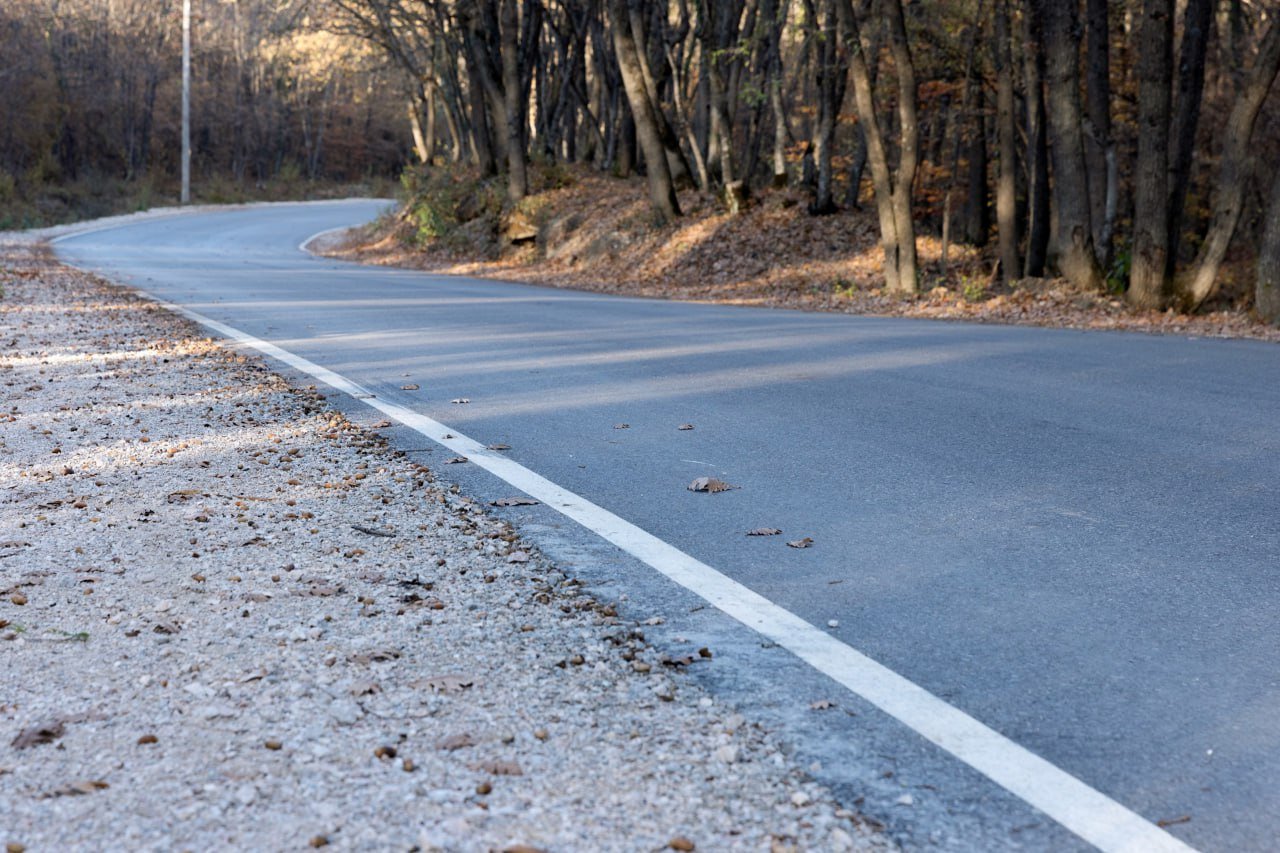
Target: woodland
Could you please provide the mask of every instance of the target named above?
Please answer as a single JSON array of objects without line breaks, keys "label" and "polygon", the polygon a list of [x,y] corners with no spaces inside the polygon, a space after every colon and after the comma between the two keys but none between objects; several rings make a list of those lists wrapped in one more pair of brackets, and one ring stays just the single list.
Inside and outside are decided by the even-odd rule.
[{"label": "woodland", "polygon": [[[484,217],[515,243],[527,239],[517,224],[538,215],[537,195],[590,173],[645,185],[647,227],[660,230],[689,217],[689,191],[710,200],[717,214],[738,218],[780,192],[798,200],[787,215],[819,219],[861,210],[874,225],[884,292],[908,298],[927,290],[953,254],[982,258],[984,276],[1005,286],[1052,276],[1143,310],[1195,312],[1223,302],[1280,323],[1280,40],[1280,4],[1273,0],[479,0],[193,0],[198,14],[194,163],[206,186],[341,182],[402,173],[407,216],[419,236],[438,237]],[[144,0],[10,0],[0,12],[0,97],[7,120],[0,128],[0,203],[89,178],[170,186],[177,168],[175,4]],[[920,254],[921,239],[941,245],[926,264]],[[592,181],[605,188],[591,203],[609,205],[609,182]]]}]

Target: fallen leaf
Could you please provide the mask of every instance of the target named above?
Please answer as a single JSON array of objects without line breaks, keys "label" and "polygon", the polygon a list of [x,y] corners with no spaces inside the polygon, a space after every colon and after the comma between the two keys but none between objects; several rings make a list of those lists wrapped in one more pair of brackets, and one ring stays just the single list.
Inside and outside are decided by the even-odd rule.
[{"label": "fallen leaf", "polygon": [[383,429],[392,426],[391,422],[387,420],[382,420],[378,422],[371,425],[369,429]]},{"label": "fallen leaf", "polygon": [[437,750],[452,751],[476,745],[468,733],[461,733],[447,736],[437,741],[435,745]]},{"label": "fallen leaf", "polygon": [[456,398],[450,401],[453,404],[469,404],[470,400],[467,398]]},{"label": "fallen leaf", "polygon": [[382,745],[375,748],[374,753],[379,759],[388,760],[395,758],[397,754],[397,750],[394,746],[386,745]]},{"label": "fallen leaf", "polygon": [[412,391],[419,390],[420,386],[418,384],[410,383],[401,386],[401,390]]},{"label": "fallen leaf", "polygon": [[23,730],[15,737],[11,744],[14,749],[23,749],[43,744],[51,743],[64,734],[65,729],[63,720],[55,720],[35,725]]},{"label": "fallen leaf", "polygon": [[491,760],[480,762],[472,766],[478,771],[497,776],[523,776],[523,771],[519,764],[514,761],[498,760]]},{"label": "fallen leaf", "polygon": [[465,463],[469,461],[466,456],[458,456],[449,459],[444,462],[444,464],[454,464]]},{"label": "fallen leaf", "polygon": [[374,649],[367,652],[354,653],[349,656],[349,660],[355,663],[367,665],[373,662],[383,662],[398,659],[401,655],[399,650],[391,648],[384,648],[380,649]]},{"label": "fallen leaf", "polygon": [[1180,824],[1187,823],[1191,821],[1190,815],[1183,815],[1175,818],[1161,819],[1156,822],[1157,826],[1162,828]]},{"label": "fallen leaf", "polygon": [[539,501],[530,498],[520,497],[508,497],[488,502],[491,506],[500,507],[507,507],[533,505],[539,504]]},{"label": "fallen leaf", "polygon": [[198,489],[184,489],[169,493],[166,498],[167,503],[173,504],[181,502],[195,496],[204,494]]},{"label": "fallen leaf", "polygon": [[41,799],[56,798],[54,797],[84,795],[109,788],[109,784],[100,780],[84,780],[66,784],[50,791],[39,795]]},{"label": "fallen leaf", "polygon": [[700,477],[691,482],[687,489],[696,492],[707,492],[714,493],[726,491],[737,487],[716,478],[708,477]]},{"label": "fallen leaf", "polygon": [[511,449],[510,445],[500,443],[496,444],[487,445],[486,449],[493,451],[503,451]]},{"label": "fallen leaf", "polygon": [[436,693],[457,693],[473,686],[474,678],[462,674],[450,673],[418,680],[411,683],[412,687],[421,688],[425,687]]},{"label": "fallen leaf", "polygon": [[395,531],[390,529],[378,529],[356,524],[351,525],[353,530],[370,535],[391,538],[397,535]]},{"label": "fallen leaf", "polygon": [[685,431],[692,430],[695,428],[693,424],[689,423],[678,425],[677,429],[681,431]]},{"label": "fallen leaf", "polygon": [[751,536],[769,536],[778,535],[782,533],[781,529],[773,528],[763,527],[748,531],[746,535]]},{"label": "fallen leaf", "polygon": [[809,537],[806,537],[798,540],[788,541],[786,544],[790,547],[798,549],[810,548],[813,544],[813,539]]}]

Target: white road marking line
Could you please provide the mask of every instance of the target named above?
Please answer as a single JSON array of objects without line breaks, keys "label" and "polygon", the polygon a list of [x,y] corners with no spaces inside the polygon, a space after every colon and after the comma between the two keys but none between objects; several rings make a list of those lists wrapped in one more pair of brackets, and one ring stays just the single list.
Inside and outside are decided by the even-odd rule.
[{"label": "white road marking line", "polygon": [[142,292],[165,307],[225,337],[256,350],[362,402],[453,451],[585,527],[790,652],[1042,812],[1084,840],[1109,853],[1154,853],[1195,850],[1156,825],[855,649],[835,639],[789,611],[653,535],[432,418],[374,396],[371,391],[330,370],[268,342],[190,310]]},{"label": "white road marking line", "polygon": [[326,229],[315,233],[303,240],[297,247],[299,251],[308,254],[312,254],[307,247],[314,241],[328,234],[351,230],[352,226],[340,226],[334,228]]}]

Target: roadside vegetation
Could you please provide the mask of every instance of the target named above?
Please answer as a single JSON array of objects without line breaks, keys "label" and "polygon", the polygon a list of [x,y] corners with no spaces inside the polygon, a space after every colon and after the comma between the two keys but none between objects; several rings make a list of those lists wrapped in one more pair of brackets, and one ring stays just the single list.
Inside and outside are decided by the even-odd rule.
[{"label": "roadside vegetation", "polygon": [[[248,0],[233,4],[193,0],[193,182],[197,201],[223,201],[380,192],[402,175],[406,205],[398,231],[415,250],[477,262],[523,263],[534,278],[586,281],[616,265],[630,288],[707,299],[698,287],[728,288],[769,304],[855,302],[854,310],[890,311],[942,300],[961,309],[1036,293],[1135,315],[1230,316],[1235,324],[1280,323],[1280,174],[1266,165],[1280,161],[1280,16],[1273,4],[1234,0],[723,0]],[[177,186],[180,20],[176,5],[150,0],[15,0],[0,10],[0,109],[0,225],[26,226],[171,202]],[[720,269],[710,250],[732,246]]]}]

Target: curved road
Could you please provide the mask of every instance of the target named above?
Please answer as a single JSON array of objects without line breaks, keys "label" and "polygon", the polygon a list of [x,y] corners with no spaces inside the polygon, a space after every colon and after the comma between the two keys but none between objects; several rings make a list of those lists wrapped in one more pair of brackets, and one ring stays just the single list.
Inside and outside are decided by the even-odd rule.
[{"label": "curved road", "polygon": [[[162,218],[61,239],[59,254],[335,371],[392,405],[418,412],[481,442],[510,444],[510,459],[719,571],[921,687],[1189,845],[1208,850],[1269,850],[1280,841],[1280,347],[1259,343],[853,317],[637,300],[345,264],[305,255],[298,244],[316,231],[370,219],[385,201],[262,207]],[[695,677],[781,730],[799,760],[910,847],[1068,849],[1087,846],[1081,837],[785,651],[545,505],[505,510],[539,546],[618,601],[629,616],[665,615],[650,637],[674,649],[684,642],[712,645],[716,659],[690,668]],[[440,465],[454,453],[400,427],[395,442],[484,500],[511,495],[513,488],[474,465]],[[684,487],[698,476],[716,476],[741,488],[719,494],[695,494]],[[782,537],[746,537],[746,529],[781,527]],[[364,404],[335,394],[335,402],[358,414]],[[783,544],[804,537],[815,543],[802,551]]]}]

